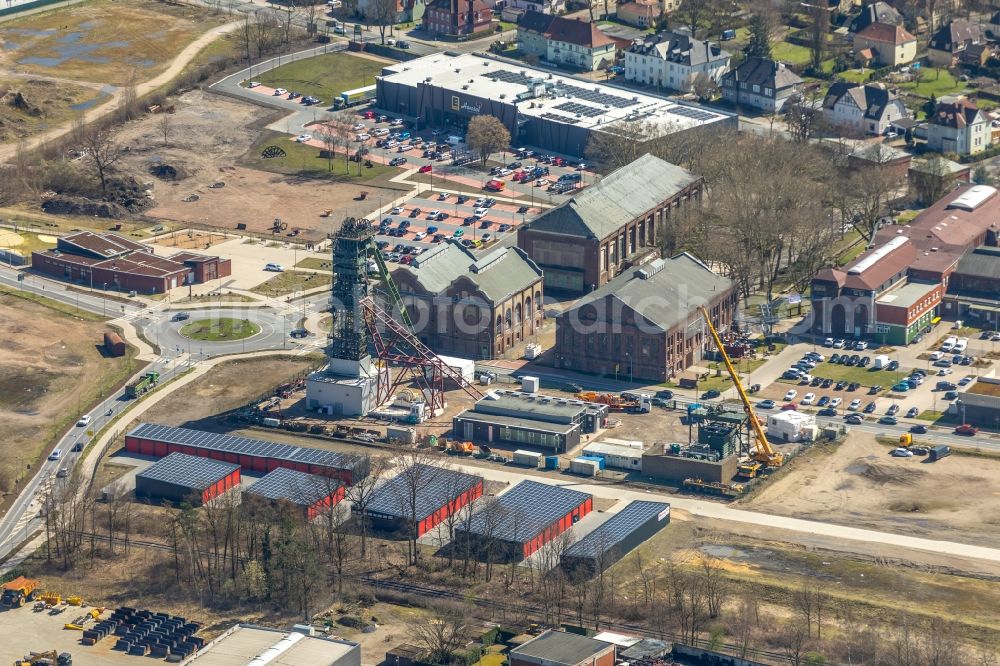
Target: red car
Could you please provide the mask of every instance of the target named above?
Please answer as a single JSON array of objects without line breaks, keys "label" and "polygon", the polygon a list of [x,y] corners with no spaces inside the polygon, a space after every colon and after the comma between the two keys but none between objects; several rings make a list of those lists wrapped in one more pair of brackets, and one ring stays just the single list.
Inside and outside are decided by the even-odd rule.
[{"label": "red car", "polygon": [[977,434],[978,430],[973,426],[969,424],[963,424],[955,428],[954,433],[960,435],[973,436]]},{"label": "red car", "polygon": [[565,161],[563,158],[559,157],[554,157],[551,162],[553,165],[558,166],[563,166],[565,165]]},{"label": "red car", "polygon": [[364,118],[370,120],[375,119],[376,115],[374,111],[365,111],[363,115]]},{"label": "red car", "polygon": [[424,165],[419,168],[419,173],[428,173],[432,171],[432,165]]},{"label": "red car", "polygon": [[797,411],[798,405],[794,402],[790,402],[785,404],[781,407],[781,410],[787,411],[792,410]]}]

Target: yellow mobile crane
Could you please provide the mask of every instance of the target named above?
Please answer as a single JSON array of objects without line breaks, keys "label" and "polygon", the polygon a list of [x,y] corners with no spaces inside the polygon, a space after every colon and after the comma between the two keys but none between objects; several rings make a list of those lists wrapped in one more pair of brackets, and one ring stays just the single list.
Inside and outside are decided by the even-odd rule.
[{"label": "yellow mobile crane", "polygon": [[759,420],[753,410],[750,400],[728,355],[721,339],[711,320],[708,310],[703,306],[699,306],[699,310],[704,319],[742,402],[756,436],[756,447],[751,456],[751,461],[740,465],[738,469],[739,475],[749,478],[755,477],[763,466],[779,468],[783,463],[783,454],[773,449],[766,436]]}]

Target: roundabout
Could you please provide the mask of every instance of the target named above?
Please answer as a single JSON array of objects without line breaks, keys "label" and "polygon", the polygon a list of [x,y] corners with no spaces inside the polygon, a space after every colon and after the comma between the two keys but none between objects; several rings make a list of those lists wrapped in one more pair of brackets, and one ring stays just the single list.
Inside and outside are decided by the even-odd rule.
[{"label": "roundabout", "polygon": [[288,335],[296,328],[298,317],[294,312],[280,313],[268,308],[207,308],[193,312],[190,320],[175,321],[169,311],[152,312],[134,319],[135,326],[149,342],[160,348],[163,355],[170,356],[184,352],[203,358],[221,355],[273,349],[296,349],[300,345]]}]

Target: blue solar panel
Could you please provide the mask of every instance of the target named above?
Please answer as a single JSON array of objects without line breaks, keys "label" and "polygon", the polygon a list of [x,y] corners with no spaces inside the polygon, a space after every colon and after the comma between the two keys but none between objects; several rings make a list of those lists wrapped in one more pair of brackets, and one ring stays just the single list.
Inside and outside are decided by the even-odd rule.
[{"label": "blue solar panel", "polygon": [[[469,489],[481,481],[481,477],[471,474],[446,469],[430,465],[416,464],[410,470],[385,482],[374,491],[366,511],[370,513],[409,519],[414,512],[416,521],[422,521]],[[411,505],[411,490],[417,488],[415,511]]]},{"label": "blue solar panel", "polygon": [[[494,539],[518,542],[526,542],[538,535],[542,530],[558,521],[592,497],[592,495],[562,487],[545,484],[533,481],[523,481],[496,499],[503,520],[497,520],[498,517],[486,516],[482,510],[473,515],[470,521],[468,532],[472,534],[483,535],[491,534]],[[499,525],[492,524],[499,521]]]},{"label": "blue solar panel", "polygon": [[669,503],[645,501],[633,501],[604,523],[568,548],[564,554],[566,557],[595,558],[613,549],[636,530],[658,516],[662,516],[661,520],[667,517],[670,507]]},{"label": "blue solar panel", "polygon": [[282,500],[294,503],[299,506],[310,506],[336,493],[340,483],[328,477],[310,474],[286,468],[277,468],[254,483],[245,491],[247,494],[273,500]]},{"label": "blue solar panel", "polygon": [[227,476],[241,467],[236,464],[175,452],[161,459],[137,475],[141,478],[169,483],[181,486],[203,490]]}]

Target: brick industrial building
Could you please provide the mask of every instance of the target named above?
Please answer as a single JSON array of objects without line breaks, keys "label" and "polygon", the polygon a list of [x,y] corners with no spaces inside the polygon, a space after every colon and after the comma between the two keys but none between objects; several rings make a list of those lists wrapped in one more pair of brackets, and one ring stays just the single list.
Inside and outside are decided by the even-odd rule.
[{"label": "brick industrial building", "polygon": [[475,359],[491,359],[502,355],[512,347],[532,338],[541,325],[543,317],[542,270],[519,248],[497,248],[479,257],[452,240],[417,256],[412,264],[397,267],[391,275],[403,299],[416,332],[421,341],[437,353]]},{"label": "brick industrial building", "polygon": [[647,153],[634,162],[615,171],[557,207],[548,210],[518,229],[518,243],[544,272],[546,290],[574,293],[587,293],[605,284],[625,269],[651,257],[659,257],[659,237],[670,220],[682,207],[700,203],[704,179]]},{"label": "brick industrial building", "polygon": [[669,259],[658,259],[618,276],[594,292],[586,296],[558,317],[554,361],[556,367],[582,372],[664,382],[700,361],[709,347],[710,338],[697,307],[702,305],[708,308],[715,326],[723,331],[732,324],[738,306],[738,294],[731,280],[718,275],[690,254],[683,253]]},{"label": "brick industrial building", "polygon": [[959,309],[941,309],[940,304],[961,259],[979,246],[997,247],[1000,228],[1000,192],[991,186],[975,185],[960,188],[948,194],[921,213],[909,225],[887,225],[876,233],[872,248],[843,268],[826,268],[816,274],[811,287],[813,330],[816,334],[859,338],[868,337],[891,344],[908,344],[939,315],[956,318]]},{"label": "brick industrial building", "polygon": [[231,260],[187,252],[181,252],[169,257],[157,257],[150,246],[135,242],[117,234],[82,231],[58,238],[56,248],[32,253],[32,269],[58,279],[83,284],[91,287],[121,291],[134,291],[144,294],[162,293],[183,285],[202,283],[231,275]]}]

